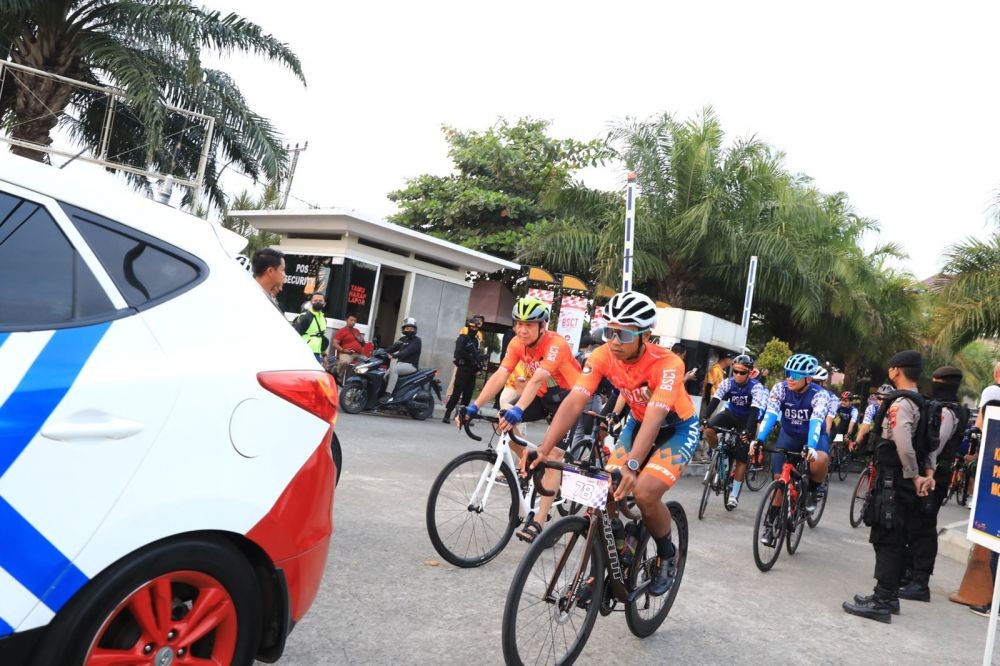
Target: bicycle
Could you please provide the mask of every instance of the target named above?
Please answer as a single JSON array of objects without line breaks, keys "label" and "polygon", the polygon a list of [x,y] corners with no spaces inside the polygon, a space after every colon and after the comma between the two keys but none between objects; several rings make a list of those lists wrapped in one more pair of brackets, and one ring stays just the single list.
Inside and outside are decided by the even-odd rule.
[{"label": "bicycle", "polygon": [[[753,552],[756,565],[760,571],[765,572],[771,569],[779,557],[783,542],[791,556],[797,551],[809,514],[805,507],[808,494],[808,464],[804,453],[770,449],[771,453],[781,453],[785,455],[780,478],[773,480],[766,490],[756,517],[754,531]],[[772,530],[773,539],[770,545],[762,543],[761,539],[768,527]],[[777,499],[779,508],[776,515],[771,516],[771,509]],[[789,462],[792,458],[797,459],[795,463]]]},{"label": "bicycle", "polygon": [[850,506],[850,512],[849,517],[851,526],[855,528],[860,526],[862,522],[865,509],[875,485],[876,477],[876,469],[874,456],[871,456],[868,463],[861,473],[858,481],[856,485]]},{"label": "bicycle", "polygon": [[[528,549],[517,569],[506,599],[502,627],[503,654],[506,664],[542,663],[572,664],[585,646],[599,613],[606,617],[622,602],[629,630],[637,637],[647,637],[656,631],[669,613],[682,581],[688,550],[688,522],[682,506],[674,501],[666,502],[673,522],[672,532],[676,540],[676,574],[670,589],[661,597],[653,597],[648,592],[656,557],[656,545],[642,523],[641,518],[624,500],[610,501],[621,474],[617,470],[611,475],[593,467],[546,461],[534,468],[535,486],[541,493],[552,493],[542,485],[544,468],[563,470],[562,493],[588,506],[585,515],[560,519],[543,532]],[[627,547],[619,554],[608,504],[614,506],[638,531],[634,556]],[[548,619],[548,628],[539,627]]]},{"label": "bicycle", "polygon": [[731,459],[732,453],[736,447],[738,434],[737,430],[715,427],[715,432],[719,435],[717,446],[713,449],[708,468],[703,481],[704,487],[698,513],[698,519],[702,520],[712,491],[717,495],[722,493],[726,511],[732,511],[728,504],[732,489],[734,478],[734,466]]},{"label": "bicycle", "polygon": [[830,471],[837,470],[837,478],[843,481],[851,471],[848,466],[851,460],[851,454],[843,450],[844,436],[841,434],[834,437],[830,445]]},{"label": "bicycle", "polygon": [[763,449],[762,447],[758,447],[754,453],[749,456],[745,479],[745,484],[750,490],[755,492],[761,490],[772,477],[771,468],[771,454]]},{"label": "bicycle", "polygon": [[970,465],[965,462],[962,455],[957,455],[952,464],[952,469],[950,477],[948,491],[942,500],[942,506],[945,504],[954,496],[959,506],[966,506],[969,495],[969,477]]},{"label": "bicycle", "polygon": [[[426,509],[426,520],[429,537],[439,555],[453,565],[464,568],[481,567],[499,555],[509,542],[517,526],[533,521],[538,511],[540,498],[531,479],[522,479],[518,473],[519,465],[510,447],[511,441],[533,451],[537,449],[535,445],[509,431],[500,435],[495,447],[492,437],[486,449],[466,452],[451,460],[441,471],[431,486]],[[567,500],[557,497],[552,506],[563,516],[576,512]],[[463,424],[466,434],[476,442],[483,439],[472,431],[471,418]],[[493,425],[495,434],[500,418],[495,416],[478,415],[472,418],[484,420]]]}]

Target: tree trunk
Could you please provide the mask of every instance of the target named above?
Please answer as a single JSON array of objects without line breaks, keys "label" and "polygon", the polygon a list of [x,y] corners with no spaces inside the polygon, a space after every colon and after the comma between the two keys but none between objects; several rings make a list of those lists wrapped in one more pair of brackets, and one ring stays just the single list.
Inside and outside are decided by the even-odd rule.
[{"label": "tree trunk", "polygon": [[[9,69],[7,73],[7,86],[12,84],[17,88],[14,97],[14,120],[10,132],[12,138],[41,146],[52,145],[52,131],[56,128],[73,92],[70,85],[51,79],[33,74]],[[16,41],[11,59],[16,63],[64,76],[72,77],[77,74],[76,59],[66,45],[61,31],[41,28],[36,35],[24,34]],[[49,162],[47,153],[27,147],[14,145],[10,148],[12,153],[37,161]]]}]

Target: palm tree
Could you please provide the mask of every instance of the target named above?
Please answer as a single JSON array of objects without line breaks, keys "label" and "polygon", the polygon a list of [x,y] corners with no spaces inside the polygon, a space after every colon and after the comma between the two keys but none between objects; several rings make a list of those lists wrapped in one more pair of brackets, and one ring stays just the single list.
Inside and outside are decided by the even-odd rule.
[{"label": "palm tree", "polygon": [[[284,176],[287,155],[272,124],[251,110],[236,83],[223,71],[202,67],[201,50],[250,53],[284,65],[304,83],[300,62],[290,48],[255,24],[235,14],[226,15],[198,7],[190,0],[5,0],[0,11],[0,57],[22,65],[93,84],[113,86],[125,93],[115,106],[115,124],[109,153],[116,161],[141,168],[191,177],[196,173],[204,132],[191,126],[188,117],[166,111],[165,104],[215,117],[216,131],[211,142],[204,186],[215,204],[224,204],[216,159],[228,162],[256,180],[262,176],[273,181]],[[83,148],[96,149],[108,107],[108,96],[51,79],[9,70],[0,97],[0,121],[13,138],[40,145],[51,145],[53,131],[64,130]],[[14,146],[12,152],[42,162],[47,155],[31,148]],[[135,185],[149,186],[144,177],[130,176]]]},{"label": "palm tree", "polygon": [[939,297],[934,319],[937,342],[943,347],[958,351],[977,338],[1000,338],[1000,230],[984,240],[970,238],[949,247],[944,254],[946,260],[941,277],[933,292]]}]

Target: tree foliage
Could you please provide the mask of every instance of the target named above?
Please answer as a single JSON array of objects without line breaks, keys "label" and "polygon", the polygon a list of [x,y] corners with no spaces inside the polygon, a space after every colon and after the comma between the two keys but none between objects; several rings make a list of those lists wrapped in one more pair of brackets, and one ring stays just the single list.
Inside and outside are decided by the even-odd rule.
[{"label": "tree foliage", "polygon": [[763,373],[764,370],[768,370],[766,384],[770,387],[783,378],[784,366],[785,362],[792,353],[792,351],[788,344],[781,340],[773,337],[764,347],[756,361],[756,366]]},{"label": "tree foliage", "polygon": [[408,181],[405,188],[388,194],[389,199],[399,204],[399,212],[391,218],[393,222],[478,250],[511,260],[526,228],[550,217],[544,201],[550,193],[558,192],[567,186],[574,171],[599,163],[607,153],[599,141],[582,142],[571,139],[554,139],[547,134],[548,122],[523,118],[512,124],[502,119],[484,132],[463,131],[450,127],[442,128],[456,172],[448,176],[422,175]]},{"label": "tree foliage", "polygon": [[1000,231],[995,231],[986,239],[970,238],[950,246],[945,253],[946,262],[942,274],[934,291],[938,298],[935,314],[936,343],[955,352],[978,338],[1000,338]]},{"label": "tree foliage", "polygon": [[[194,179],[206,135],[190,125],[190,118],[167,111],[165,104],[215,117],[215,132],[209,145],[204,187],[214,203],[221,207],[225,199],[218,180],[224,162],[252,177],[274,180],[284,177],[288,157],[272,124],[251,109],[236,83],[225,72],[201,66],[203,50],[246,53],[279,63],[304,82],[300,61],[289,47],[255,24],[235,14],[224,14],[196,6],[191,0],[22,0],[0,3],[0,56],[13,62],[92,84],[115,86],[126,94],[114,107],[114,130],[108,153],[117,163]],[[13,138],[48,146],[57,127],[65,130],[78,144],[96,153],[108,110],[107,95],[28,74],[10,72],[0,99],[0,122]],[[45,153],[17,145],[11,151],[32,159],[47,160]],[[144,176],[129,176],[137,186],[149,187]]]}]

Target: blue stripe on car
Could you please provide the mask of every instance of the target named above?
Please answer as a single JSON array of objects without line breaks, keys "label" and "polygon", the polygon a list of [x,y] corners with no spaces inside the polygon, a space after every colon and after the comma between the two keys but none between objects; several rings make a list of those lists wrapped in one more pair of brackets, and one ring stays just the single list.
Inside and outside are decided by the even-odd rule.
[{"label": "blue stripe on car", "polygon": [[13,627],[9,624],[2,618],[0,618],[0,637],[8,635],[13,633]]}]

